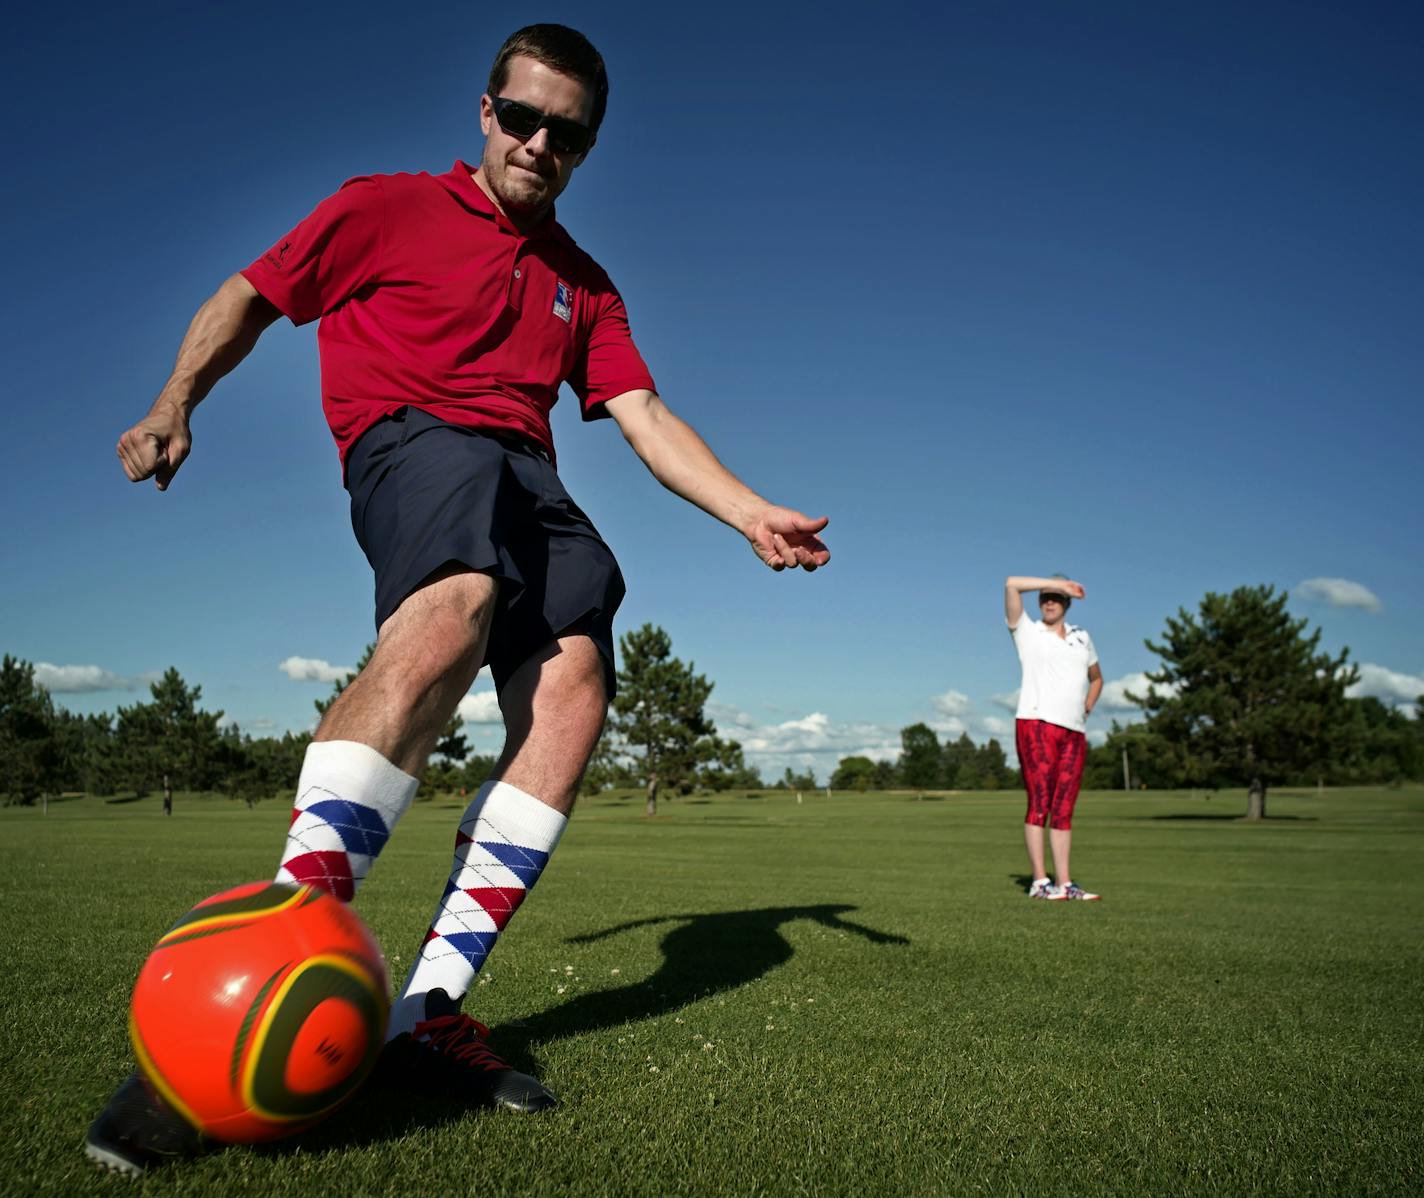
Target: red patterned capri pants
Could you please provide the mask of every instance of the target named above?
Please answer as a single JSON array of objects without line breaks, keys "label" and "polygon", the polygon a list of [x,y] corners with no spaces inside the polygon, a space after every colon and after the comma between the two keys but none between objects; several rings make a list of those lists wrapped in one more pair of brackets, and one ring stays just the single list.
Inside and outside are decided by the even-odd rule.
[{"label": "red patterned capri pants", "polygon": [[1025,823],[1041,827],[1046,824],[1055,829],[1070,829],[1072,814],[1078,796],[1086,755],[1086,738],[1084,734],[1045,721],[1018,719],[1016,723],[1016,744],[1028,800]]}]

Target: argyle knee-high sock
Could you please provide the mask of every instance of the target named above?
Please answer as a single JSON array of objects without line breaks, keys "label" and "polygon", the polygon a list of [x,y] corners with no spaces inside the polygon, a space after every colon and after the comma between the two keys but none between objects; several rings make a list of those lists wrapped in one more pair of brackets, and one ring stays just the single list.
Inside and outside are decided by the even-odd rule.
[{"label": "argyle knee-high sock", "polygon": [[467,809],[457,832],[453,869],[423,945],[391,1013],[389,1037],[410,1031],[425,1016],[425,995],[438,988],[457,1001],[464,996],[506,924],[540,875],[567,823],[566,817],[522,790],[501,781],[486,782]]},{"label": "argyle knee-high sock", "polygon": [[398,821],[411,804],[419,781],[402,771],[374,749],[357,741],[313,742],[306,751],[284,851],[276,877],[279,882],[316,885],[349,903]]}]

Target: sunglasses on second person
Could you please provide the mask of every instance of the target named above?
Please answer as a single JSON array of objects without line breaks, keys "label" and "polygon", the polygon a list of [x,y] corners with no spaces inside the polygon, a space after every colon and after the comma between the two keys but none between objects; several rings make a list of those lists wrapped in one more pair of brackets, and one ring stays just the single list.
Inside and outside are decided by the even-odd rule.
[{"label": "sunglasses on second person", "polygon": [[552,116],[521,102],[502,97],[490,97],[497,123],[505,133],[523,142],[531,138],[542,128],[547,129],[550,148],[559,154],[577,154],[585,152],[591,144],[593,135],[591,127],[566,118]]}]

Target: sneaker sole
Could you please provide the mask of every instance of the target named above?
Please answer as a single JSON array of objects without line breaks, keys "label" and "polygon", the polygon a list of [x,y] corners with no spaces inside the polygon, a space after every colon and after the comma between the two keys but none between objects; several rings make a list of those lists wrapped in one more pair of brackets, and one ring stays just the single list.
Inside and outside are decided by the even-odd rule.
[{"label": "sneaker sole", "polygon": [[140,1177],[145,1171],[143,1167],[115,1152],[95,1144],[86,1142],[85,1146],[85,1155],[92,1162],[107,1172],[132,1177]]}]

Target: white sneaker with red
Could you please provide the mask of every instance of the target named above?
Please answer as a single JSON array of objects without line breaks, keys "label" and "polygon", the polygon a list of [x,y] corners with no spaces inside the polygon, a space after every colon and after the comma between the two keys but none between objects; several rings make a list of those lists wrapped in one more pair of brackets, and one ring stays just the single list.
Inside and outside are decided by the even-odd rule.
[{"label": "white sneaker with red", "polygon": [[1057,888],[1048,877],[1033,881],[1028,893],[1028,897],[1035,899],[1055,900],[1062,897]]},{"label": "white sneaker with red", "polygon": [[1060,888],[1058,897],[1063,900],[1100,901],[1101,895],[1086,891],[1072,882]]}]

